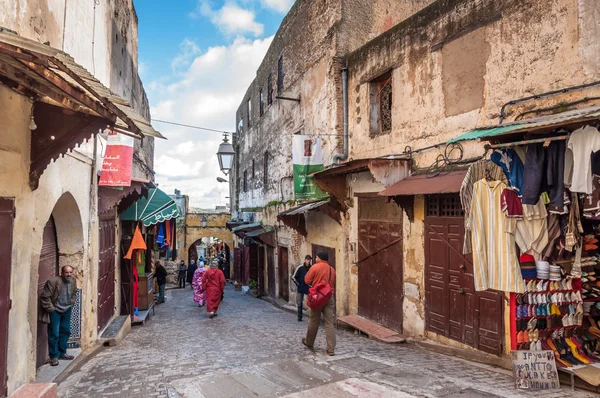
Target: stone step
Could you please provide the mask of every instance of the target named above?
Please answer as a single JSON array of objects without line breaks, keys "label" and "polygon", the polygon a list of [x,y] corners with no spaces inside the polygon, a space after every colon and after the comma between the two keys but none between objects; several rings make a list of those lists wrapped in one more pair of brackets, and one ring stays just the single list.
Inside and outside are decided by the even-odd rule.
[{"label": "stone step", "polygon": [[343,323],[369,336],[370,338],[387,343],[393,344],[398,343],[404,343],[407,341],[397,332],[387,328],[363,317],[356,315],[350,315],[338,318],[338,322]]}]

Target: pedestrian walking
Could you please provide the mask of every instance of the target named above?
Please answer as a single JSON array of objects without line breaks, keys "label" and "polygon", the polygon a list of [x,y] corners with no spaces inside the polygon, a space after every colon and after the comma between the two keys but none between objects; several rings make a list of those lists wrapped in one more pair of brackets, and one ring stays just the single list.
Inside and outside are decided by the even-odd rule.
[{"label": "pedestrian walking", "polygon": [[323,315],[325,326],[327,349],[328,355],[333,356],[335,351],[336,343],[336,338],[334,325],[335,321],[334,305],[335,303],[335,292],[336,272],[328,263],[328,252],[322,251],[317,254],[316,262],[310,269],[305,277],[305,283],[312,286],[315,286],[322,283],[328,283],[334,293],[326,304],[322,308],[316,309],[310,308],[310,314],[306,338],[302,338],[302,342],[307,348],[312,349],[317,335],[321,317]]},{"label": "pedestrian walking", "polygon": [[204,267],[198,267],[195,272],[193,277],[192,284],[194,292],[193,300],[197,303],[200,308],[206,304],[206,293],[203,289],[203,285],[202,282],[204,275],[207,271]]},{"label": "pedestrian walking", "polygon": [[178,276],[178,280],[179,288],[185,288],[186,280],[186,275],[187,267],[182,259],[178,270],[179,271]]},{"label": "pedestrian walking", "polygon": [[156,261],[155,266],[155,275],[159,289],[159,297],[157,302],[160,304],[165,302],[164,297],[166,282],[167,273],[166,269],[162,266],[160,262]]},{"label": "pedestrian walking", "polygon": [[310,270],[312,263],[312,257],[306,254],[304,263],[298,266],[295,271],[292,277],[292,281],[294,282],[297,287],[296,299],[297,303],[298,311],[298,322],[302,322],[304,296],[308,294],[310,286],[306,284],[305,279],[306,274]]},{"label": "pedestrian walking", "polygon": [[211,264],[211,268],[204,275],[202,281],[202,287],[206,294],[206,300],[207,310],[210,319],[217,315],[217,311],[225,288],[225,280],[223,272],[218,269],[218,261],[214,260]]},{"label": "pedestrian walking", "polygon": [[71,318],[72,308],[76,301],[76,295],[77,289],[76,282],[73,277],[73,268],[69,266],[64,266],[61,270],[61,275],[46,281],[44,288],[40,296],[40,303],[39,320],[41,323],[48,324],[48,345],[50,361],[50,366],[59,366],[59,360],[71,360],[75,358],[67,353],[67,345],[71,332]]},{"label": "pedestrian walking", "polygon": [[195,260],[191,259],[190,264],[187,270],[187,276],[186,280],[187,282],[191,287],[193,290],[193,284],[192,284],[195,271],[196,271],[197,267]]}]

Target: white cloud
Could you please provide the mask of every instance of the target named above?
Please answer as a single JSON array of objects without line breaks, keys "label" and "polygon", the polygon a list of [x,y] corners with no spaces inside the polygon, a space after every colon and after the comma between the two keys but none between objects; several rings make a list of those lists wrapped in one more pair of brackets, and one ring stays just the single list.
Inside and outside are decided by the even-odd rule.
[{"label": "white cloud", "polygon": [[291,7],[295,0],[261,0],[261,3],[263,7],[273,9],[281,13],[287,13]]},{"label": "white cloud", "polygon": [[242,8],[235,3],[230,1],[225,3],[220,9],[213,9],[209,0],[199,0],[197,9],[189,15],[195,17],[203,16],[208,17],[215,26],[224,33],[228,35],[233,35],[251,33],[256,37],[262,36],[264,30],[264,25],[256,21],[256,15],[254,11],[248,9]]},{"label": "white cloud", "polygon": [[[235,131],[235,113],[271,42],[273,37],[264,39],[250,40],[238,37],[231,45],[212,47],[191,59],[187,67],[174,76],[175,80],[160,79],[147,85],[149,98],[152,105],[151,112],[153,118],[226,131]],[[216,205],[228,203],[229,185],[217,182],[216,177],[226,177],[220,172],[216,155],[222,137],[219,133],[209,132],[154,122],[155,127],[169,139],[155,141],[155,160],[156,180],[162,190],[170,194],[175,189],[179,189],[190,196],[191,207],[212,208]]]},{"label": "white cloud", "polygon": [[171,63],[171,67],[174,73],[179,73],[181,70],[186,68],[195,55],[197,55],[200,51],[195,42],[187,38],[180,44],[180,53],[173,59]]}]

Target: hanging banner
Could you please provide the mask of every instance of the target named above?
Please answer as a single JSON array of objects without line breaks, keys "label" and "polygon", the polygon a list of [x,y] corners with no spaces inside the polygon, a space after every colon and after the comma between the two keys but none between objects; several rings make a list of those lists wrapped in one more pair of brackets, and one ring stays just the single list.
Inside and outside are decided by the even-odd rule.
[{"label": "hanging banner", "polygon": [[116,187],[131,186],[133,155],[133,138],[114,132],[108,133],[108,140],[102,166],[99,182],[98,186],[111,186]]},{"label": "hanging banner", "polygon": [[322,152],[321,137],[314,138],[308,135],[294,135],[292,144],[293,158],[293,168],[294,192],[296,200],[305,199],[319,199],[327,196],[316,184],[313,177],[310,174],[324,169]]}]

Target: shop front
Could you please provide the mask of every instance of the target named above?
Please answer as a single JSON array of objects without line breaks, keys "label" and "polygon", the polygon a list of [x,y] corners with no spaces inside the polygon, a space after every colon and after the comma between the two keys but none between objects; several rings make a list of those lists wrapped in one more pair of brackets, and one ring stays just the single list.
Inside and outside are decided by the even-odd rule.
[{"label": "shop front", "polygon": [[[460,188],[460,194],[449,204],[440,206],[425,217],[426,228],[430,229],[426,239],[428,296],[428,329],[443,333],[450,331],[450,338],[460,340],[465,337],[452,334],[452,327],[446,326],[446,320],[459,312],[453,311],[459,295],[479,297],[472,307],[479,311],[479,335],[483,333],[483,325],[492,325],[482,313],[498,311],[494,292],[500,292],[510,299],[507,330],[510,350],[553,351],[559,368],[572,373],[595,385],[600,384],[599,371],[594,365],[600,361],[600,246],[600,135],[599,129],[600,107],[590,107],[472,131],[451,140],[451,144],[458,141],[478,139],[487,141],[485,156],[469,166]],[[451,206],[464,214],[464,219],[439,216]],[[463,288],[461,279],[452,276],[457,271],[467,273],[474,283]],[[444,257],[435,248],[445,244],[451,248]],[[440,302],[442,297],[450,299],[450,313]],[[458,283],[458,294],[453,293],[453,280]]]}]

